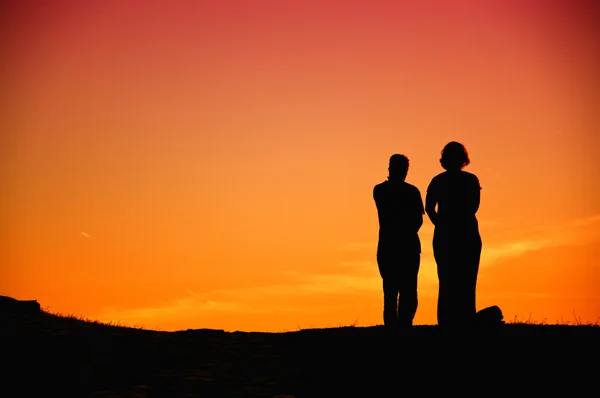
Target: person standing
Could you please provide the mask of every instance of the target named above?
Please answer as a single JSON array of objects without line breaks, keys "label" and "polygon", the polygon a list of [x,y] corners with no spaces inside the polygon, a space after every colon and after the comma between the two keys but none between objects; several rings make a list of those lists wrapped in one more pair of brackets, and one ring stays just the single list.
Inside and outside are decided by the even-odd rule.
[{"label": "person standing", "polygon": [[469,155],[464,145],[458,142],[451,141],[442,149],[440,162],[445,171],[435,176],[427,188],[425,210],[434,227],[433,246],[434,257],[437,265],[439,285],[437,316],[439,326],[468,326],[475,321],[476,307],[476,286],[482,248],[482,243],[476,215],[480,205],[480,183],[477,176],[463,170],[470,162]]},{"label": "person standing", "polygon": [[378,214],[379,228],[377,252],[377,262],[383,285],[384,303],[383,318],[385,327],[395,328],[411,327],[418,306],[417,285],[418,275],[420,264],[421,244],[418,232],[423,223],[424,208],[421,193],[415,186],[405,182],[409,167],[409,160],[405,155],[394,154],[389,158],[388,176],[387,180],[376,185],[372,191]]}]

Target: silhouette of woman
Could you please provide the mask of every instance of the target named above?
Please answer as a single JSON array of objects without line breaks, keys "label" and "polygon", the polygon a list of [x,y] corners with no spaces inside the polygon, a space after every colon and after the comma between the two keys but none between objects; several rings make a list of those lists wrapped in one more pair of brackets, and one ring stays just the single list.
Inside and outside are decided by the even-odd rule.
[{"label": "silhouette of woman", "polygon": [[425,210],[434,226],[433,249],[438,273],[439,287],[437,317],[439,326],[466,326],[474,322],[476,311],[476,285],[482,247],[476,214],[480,204],[480,186],[478,178],[473,174],[462,170],[471,162],[467,150],[461,143],[452,141],[442,149],[440,162],[445,171],[435,176],[431,181],[427,189]]}]

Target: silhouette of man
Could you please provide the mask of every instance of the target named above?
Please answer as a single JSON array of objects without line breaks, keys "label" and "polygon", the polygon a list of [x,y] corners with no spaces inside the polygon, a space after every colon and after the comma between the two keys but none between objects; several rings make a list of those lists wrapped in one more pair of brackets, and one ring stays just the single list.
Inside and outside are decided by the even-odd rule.
[{"label": "silhouette of man", "polygon": [[424,207],[420,191],[414,186],[405,181],[409,167],[409,160],[405,155],[395,154],[389,158],[388,179],[374,187],[373,194],[377,209],[379,224],[379,231],[377,253],[377,260],[379,271],[383,281],[384,305],[383,317],[385,326],[393,328],[411,327],[418,305],[417,288],[417,278],[420,265],[421,245],[418,232],[423,223]]}]

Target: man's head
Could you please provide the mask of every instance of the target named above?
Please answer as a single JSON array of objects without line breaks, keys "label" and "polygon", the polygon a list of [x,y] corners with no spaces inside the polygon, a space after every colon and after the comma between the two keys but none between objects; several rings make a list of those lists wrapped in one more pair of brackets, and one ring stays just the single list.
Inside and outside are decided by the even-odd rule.
[{"label": "man's head", "polygon": [[409,167],[409,159],[405,155],[399,154],[393,154],[389,160],[389,169],[388,167],[389,175],[389,179],[400,180],[404,181],[407,175]]}]

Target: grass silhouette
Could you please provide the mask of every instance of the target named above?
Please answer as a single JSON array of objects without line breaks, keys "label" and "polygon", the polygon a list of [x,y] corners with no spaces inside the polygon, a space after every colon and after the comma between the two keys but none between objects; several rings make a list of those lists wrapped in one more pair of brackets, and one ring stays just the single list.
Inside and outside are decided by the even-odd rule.
[{"label": "grass silhouette", "polygon": [[279,333],[239,332],[205,329],[171,332],[157,331],[115,323],[104,323],[70,315],[54,314],[46,308],[38,313],[0,313],[3,359],[9,370],[2,373],[6,380],[2,388],[14,392],[6,396],[149,397],[344,397],[352,396],[365,397],[443,394],[479,395],[484,396],[503,394],[526,395],[563,392],[571,395],[597,389],[600,325],[579,322],[550,324],[515,319],[495,328],[467,330],[451,334],[442,332],[436,325],[419,325],[405,333],[391,333],[381,326],[358,327],[356,321],[353,325],[328,328],[313,328]]}]

